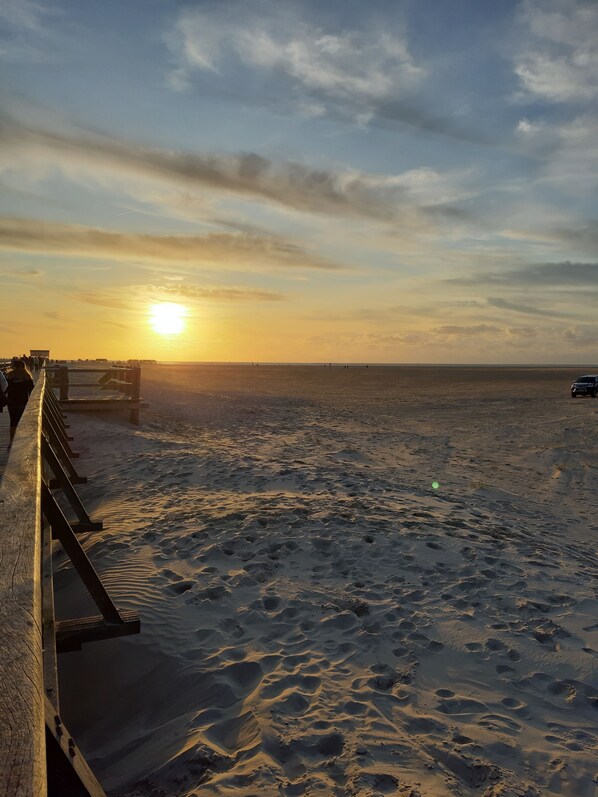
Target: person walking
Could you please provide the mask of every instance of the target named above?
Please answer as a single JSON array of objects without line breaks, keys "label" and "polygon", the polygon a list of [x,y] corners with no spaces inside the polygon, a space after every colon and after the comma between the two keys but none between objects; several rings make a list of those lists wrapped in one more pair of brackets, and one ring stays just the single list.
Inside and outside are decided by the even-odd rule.
[{"label": "person walking", "polygon": [[7,449],[11,447],[18,423],[25,409],[30,394],[34,386],[32,376],[26,367],[23,359],[14,357],[11,362],[11,367],[6,374],[7,388],[6,392],[8,409],[10,420],[10,441]]},{"label": "person walking", "polygon": [[4,372],[0,369],[0,412],[2,412],[4,407],[7,405],[7,401],[6,392],[8,385]]}]

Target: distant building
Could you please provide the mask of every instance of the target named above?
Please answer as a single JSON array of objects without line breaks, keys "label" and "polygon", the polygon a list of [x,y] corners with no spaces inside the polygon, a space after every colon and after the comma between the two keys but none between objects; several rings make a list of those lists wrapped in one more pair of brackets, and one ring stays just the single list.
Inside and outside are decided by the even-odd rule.
[{"label": "distant building", "polygon": [[30,356],[33,357],[42,357],[46,359],[47,360],[49,360],[50,355],[50,351],[48,350],[34,349],[30,349]]}]

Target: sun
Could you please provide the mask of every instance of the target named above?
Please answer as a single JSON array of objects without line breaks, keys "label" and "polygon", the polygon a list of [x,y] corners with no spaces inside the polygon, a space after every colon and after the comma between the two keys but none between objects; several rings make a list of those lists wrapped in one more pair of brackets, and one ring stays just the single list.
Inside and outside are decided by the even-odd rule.
[{"label": "sun", "polygon": [[175,335],[181,333],[185,327],[184,319],[187,314],[187,309],[181,305],[175,303],[166,302],[155,304],[150,307],[150,324],[157,333],[164,335]]}]

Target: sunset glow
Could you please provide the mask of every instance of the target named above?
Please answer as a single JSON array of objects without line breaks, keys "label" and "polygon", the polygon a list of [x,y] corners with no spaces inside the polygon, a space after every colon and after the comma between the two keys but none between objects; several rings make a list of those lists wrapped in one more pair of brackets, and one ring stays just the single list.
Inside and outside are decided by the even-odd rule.
[{"label": "sunset glow", "polygon": [[[19,0],[0,13],[2,123],[0,127],[0,313],[4,354],[11,355],[33,345],[51,349],[56,357],[160,358],[182,360],[407,363],[579,363],[596,356],[598,266],[596,239],[598,164],[598,3],[587,0],[460,0],[456,3],[373,0],[369,3],[256,0],[181,3],[108,0],[100,5],[61,0],[58,13],[49,0]],[[210,319],[197,336],[194,318]],[[149,304],[163,306],[148,319]]]},{"label": "sunset glow", "polygon": [[154,331],[162,335],[176,335],[182,332],[185,326],[184,319],[187,314],[186,308],[176,303],[161,303],[153,305],[150,309],[150,323]]}]

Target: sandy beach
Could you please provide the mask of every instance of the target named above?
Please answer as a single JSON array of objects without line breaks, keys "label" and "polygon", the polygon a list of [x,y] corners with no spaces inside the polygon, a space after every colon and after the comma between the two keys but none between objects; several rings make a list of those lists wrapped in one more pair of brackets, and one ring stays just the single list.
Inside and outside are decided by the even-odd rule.
[{"label": "sandy beach", "polygon": [[[585,368],[380,368],[175,365],[143,368],[142,396],[150,405],[139,428],[110,415],[71,415],[80,471],[91,478],[79,491],[93,517],[104,521],[105,530],[81,535],[84,546],[120,607],[140,610],[142,635],[93,644],[60,657],[62,713],[85,756],[111,797],[359,795],[526,797],[595,797],[598,781],[598,443],[598,399],[570,399],[569,384]],[[94,613],[90,600],[60,552],[56,554],[57,611],[61,616]]]}]

